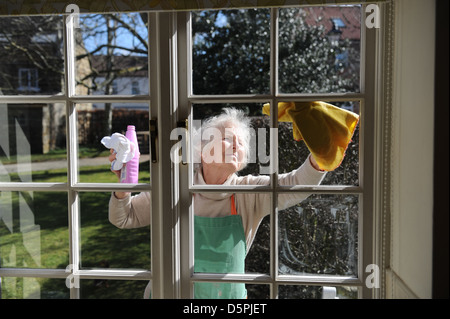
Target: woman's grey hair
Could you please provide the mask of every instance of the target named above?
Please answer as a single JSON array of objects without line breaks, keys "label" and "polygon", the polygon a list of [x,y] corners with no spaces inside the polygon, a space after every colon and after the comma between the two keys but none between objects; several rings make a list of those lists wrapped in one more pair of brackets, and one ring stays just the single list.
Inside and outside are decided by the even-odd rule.
[{"label": "woman's grey hair", "polygon": [[[200,154],[204,146],[210,142],[209,136],[202,136],[203,132],[207,132],[211,129],[218,129],[223,133],[227,127],[231,124],[239,130],[239,137],[243,145],[245,151],[245,155],[240,170],[241,170],[247,165],[250,152],[251,128],[251,121],[244,111],[234,108],[224,108],[221,114],[205,119],[202,123],[200,129],[194,129],[192,139],[193,137],[193,149],[195,154]],[[197,160],[195,168],[201,167],[201,161]]]}]

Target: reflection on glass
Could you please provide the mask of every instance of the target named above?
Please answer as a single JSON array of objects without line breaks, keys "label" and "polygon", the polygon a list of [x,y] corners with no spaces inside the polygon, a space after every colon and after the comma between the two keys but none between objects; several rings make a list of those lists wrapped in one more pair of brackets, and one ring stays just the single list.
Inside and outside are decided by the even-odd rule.
[{"label": "reflection on glass", "polygon": [[[139,181],[142,183],[149,183],[150,179],[150,155],[149,146],[150,142],[149,127],[149,108],[147,103],[140,104],[118,103],[111,103],[109,109],[105,108],[105,103],[85,103],[76,105],[78,117],[79,165],[79,181],[85,183],[104,183],[117,182],[118,178],[110,170],[110,163],[108,159],[110,152],[100,141],[105,136],[110,136],[114,133],[119,133],[125,135],[128,125],[134,125],[136,130],[139,146],[140,157],[139,174]],[[110,117],[111,121],[107,121]]]},{"label": "reflection on glass", "polygon": [[[257,273],[270,274],[270,216],[265,216],[262,220],[259,226],[253,242],[251,247],[247,253],[245,269],[247,273]],[[258,293],[254,292],[257,295],[262,297],[260,298],[266,298],[261,296],[259,291]],[[247,288],[249,292],[249,298],[250,296],[250,290]]]},{"label": "reflection on glass", "polygon": [[69,241],[68,243],[67,193],[51,192],[16,191],[8,192],[3,190],[0,194],[0,209],[1,213],[0,226],[0,263],[2,267],[21,268],[40,268],[65,269],[68,264]]},{"label": "reflection on glass", "polygon": [[83,269],[93,269],[97,268],[102,269],[112,268],[121,269],[150,269],[150,232],[149,227],[144,227],[133,229],[120,229],[111,224],[108,218],[108,206],[111,193],[93,192],[80,193],[81,218],[81,261]]},{"label": "reflection on glass", "polygon": [[0,137],[0,182],[65,182],[67,178],[65,108],[64,104],[58,103],[50,104],[0,104],[0,129],[2,133]]},{"label": "reflection on glass", "polygon": [[281,299],[347,299],[356,299],[358,295],[358,290],[356,287],[342,286],[333,287],[329,286],[311,286],[289,285],[279,285],[278,296]]},{"label": "reflection on glass", "polygon": [[70,292],[66,285],[65,279],[36,278],[30,277],[2,277],[1,280],[0,294],[3,299],[70,299]]},{"label": "reflection on glass", "polygon": [[[301,166],[309,156],[310,152],[304,141],[295,141],[293,137],[293,127],[292,123],[286,122],[278,122],[278,140],[279,146],[278,150],[279,162],[279,173],[287,173]],[[352,138],[345,152],[345,155],[339,167],[333,171],[327,173],[321,184],[322,185],[338,185],[359,186],[359,139],[360,123],[358,123]],[[330,102],[330,104],[355,113],[359,115],[360,111],[360,102]],[[322,134],[319,130],[316,134]]]},{"label": "reflection on glass", "polygon": [[83,95],[144,95],[149,93],[148,70],[148,40],[147,13],[120,13],[116,14],[81,14],[79,20],[80,28],[75,29],[76,53],[76,79],[78,84],[76,88],[76,94]]},{"label": "reflection on glass", "polygon": [[[279,274],[301,275],[308,274],[342,275],[351,276],[357,276],[358,248],[358,217],[359,203],[357,195],[312,195],[300,204],[279,212]],[[280,194],[279,199],[283,196],[295,196],[292,194]]]},{"label": "reflection on glass", "polygon": [[[246,287],[248,295],[247,294],[247,299],[270,299],[270,287],[269,285],[265,285],[247,284]],[[260,309],[256,311],[262,311],[262,309]],[[263,313],[265,312],[261,312],[259,313]]]},{"label": "reflection on glass", "polygon": [[[237,172],[237,176],[255,175],[269,175],[273,170],[270,161],[271,152],[270,145],[270,136],[275,130],[270,128],[270,118],[262,114],[262,104],[252,103],[247,104],[215,104],[193,105],[193,141],[191,144],[192,161],[194,162],[194,169],[199,170],[202,159],[201,155],[203,152],[204,160],[216,163],[227,163],[227,158],[215,157],[214,150],[227,154],[232,150],[227,150],[225,145],[219,144],[217,145],[213,142],[218,139],[227,138],[228,133],[227,128],[233,127],[233,123],[226,122],[225,125],[221,124],[217,127],[214,122],[219,120],[215,117],[223,115],[225,109],[235,109],[242,113],[250,120],[249,125],[249,142],[244,147],[247,158],[247,165],[242,169]],[[212,120],[211,125],[206,127],[201,125],[205,124],[205,120]],[[219,129],[216,133],[215,128]],[[246,135],[241,133],[239,135]]]},{"label": "reflection on glass", "polygon": [[192,24],[193,32],[192,36],[193,50],[193,86],[194,94],[206,95],[221,94],[263,94],[269,92],[270,80],[269,72],[270,66],[270,11],[266,9],[251,9],[247,10],[227,10],[192,12]]},{"label": "reflection on glass", "polygon": [[0,55],[2,59],[0,66],[0,95],[47,95],[60,93],[64,91],[64,69],[62,43],[63,45],[62,27],[63,21],[62,16],[54,15],[42,16],[0,17]]},{"label": "reflection on glass", "polygon": [[279,12],[279,92],[288,93],[326,93],[359,92],[360,68],[361,6],[318,6],[316,7],[292,8],[282,8]]}]

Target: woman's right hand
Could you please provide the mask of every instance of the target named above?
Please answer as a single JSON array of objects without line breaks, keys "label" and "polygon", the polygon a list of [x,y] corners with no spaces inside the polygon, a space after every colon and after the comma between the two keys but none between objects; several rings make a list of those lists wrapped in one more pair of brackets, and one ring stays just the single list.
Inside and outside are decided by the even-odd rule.
[{"label": "woman's right hand", "polygon": [[[116,154],[114,150],[112,149],[110,149],[110,154],[108,158],[111,164],[116,158]],[[120,180],[120,172],[121,174],[120,170],[113,170],[111,166],[111,170]]]},{"label": "woman's right hand", "polygon": [[[119,199],[121,199],[125,198],[128,194],[127,192],[113,192],[114,196]],[[116,158],[116,154],[113,149],[110,149],[110,154],[108,158],[110,162],[113,162]],[[111,170],[118,178],[120,182],[120,178],[121,170],[113,170],[111,166]]]}]

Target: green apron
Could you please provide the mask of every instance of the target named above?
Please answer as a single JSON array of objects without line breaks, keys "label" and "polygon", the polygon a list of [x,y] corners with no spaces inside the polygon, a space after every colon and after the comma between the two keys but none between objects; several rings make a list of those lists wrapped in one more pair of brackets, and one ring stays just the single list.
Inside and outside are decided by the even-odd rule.
[{"label": "green apron", "polygon": [[[223,217],[212,218],[208,217],[194,216],[194,242],[195,248],[194,271],[200,273],[218,273],[223,274],[227,273],[240,274],[245,274],[246,241],[241,216],[237,214],[234,202],[234,196],[231,196],[231,215]],[[226,283],[198,282],[194,284],[194,297],[197,299],[241,299],[246,298],[247,294],[244,283]]]}]

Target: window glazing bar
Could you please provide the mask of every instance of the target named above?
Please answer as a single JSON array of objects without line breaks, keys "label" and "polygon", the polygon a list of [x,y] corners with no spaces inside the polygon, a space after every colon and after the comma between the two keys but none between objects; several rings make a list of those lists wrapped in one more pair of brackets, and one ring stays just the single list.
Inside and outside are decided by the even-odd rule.
[{"label": "window glazing bar", "polygon": [[102,95],[80,96],[72,96],[68,98],[64,95],[59,94],[57,95],[35,95],[29,96],[20,95],[16,96],[6,95],[0,95],[0,100],[2,103],[15,104],[34,103],[32,104],[45,103],[63,103],[68,100],[74,103],[84,103],[88,102],[97,103],[103,102],[107,103],[111,103],[144,102],[149,102],[150,96],[148,95]]},{"label": "window glazing bar", "polygon": [[[152,276],[151,272],[147,270],[133,269],[98,269],[94,270],[80,270],[70,273],[79,276],[80,279],[98,279],[131,280],[151,280]],[[23,277],[46,278],[60,278],[64,279],[68,277],[69,273],[64,269],[50,269],[28,268],[0,268],[0,277]]]},{"label": "window glazing bar", "polygon": [[[80,210],[78,193],[70,189],[70,186],[76,183],[78,179],[77,172],[78,165],[77,140],[77,118],[74,104],[67,98],[75,93],[75,45],[73,20],[64,15],[63,31],[64,41],[64,55],[65,61],[64,65],[65,71],[65,77],[66,115],[67,119],[66,124],[67,163],[68,167],[67,173],[69,189],[68,194],[69,253],[69,263],[72,274],[78,272],[80,265],[80,219],[79,212]],[[70,287],[70,299],[80,299],[80,288]]]},{"label": "window glazing bar", "polygon": [[74,96],[70,97],[70,100],[75,103],[88,103],[86,102],[98,103],[102,102],[109,103],[118,103],[141,102],[149,102],[150,96],[148,95],[128,95],[130,96],[124,95],[94,95],[90,96]]},{"label": "window glazing bar", "polygon": [[[278,273],[278,198],[278,194],[276,189],[278,184],[278,151],[279,147],[278,142],[278,102],[274,97],[270,102],[270,127],[276,130],[270,130],[270,143],[272,150],[270,153],[270,164],[272,168],[271,181],[272,194],[271,199],[272,207],[270,215],[270,276],[276,280]],[[270,46],[271,50],[270,55],[270,91],[272,95],[278,95],[278,84],[278,19],[279,13],[277,8],[272,8],[270,14]],[[278,286],[276,285],[270,285],[270,297],[275,300],[278,296]]]},{"label": "window glazing bar", "polygon": [[210,185],[199,185],[190,187],[189,190],[193,193],[207,192],[216,193],[233,193],[231,192],[240,193],[273,193],[274,191],[278,193],[286,193],[297,192],[310,193],[333,194],[359,194],[363,193],[363,189],[358,186],[348,186],[318,185],[310,186],[306,185],[280,186],[276,185],[273,187],[269,185],[266,186],[262,185],[246,185],[232,186]]},{"label": "window glazing bar", "polygon": [[274,286],[283,285],[316,285],[349,286],[361,287],[364,283],[358,278],[348,276],[304,275],[300,276],[284,275],[280,275],[275,279],[268,275],[264,274],[227,274],[205,273],[194,273],[191,278],[192,283],[197,282],[225,282],[234,283],[257,284],[270,284]]},{"label": "window glazing bar", "polygon": [[129,279],[138,280],[151,280],[152,276],[151,272],[147,270],[135,270],[129,269],[123,270],[119,269],[115,270],[109,269],[103,269],[97,270],[80,270],[75,274],[82,279],[102,279],[125,280],[131,280]]},{"label": "window glazing bar", "polygon": [[271,100],[275,100],[275,102],[290,101],[288,102],[317,101],[333,102],[340,101],[344,102],[347,101],[357,101],[364,99],[365,95],[361,93],[346,93],[338,94],[340,93],[320,94],[302,94],[287,94],[265,95],[195,95],[189,97],[189,101],[194,104],[219,103],[239,103],[254,102],[252,103],[262,102],[266,103]]},{"label": "window glazing bar", "polygon": [[66,99],[65,95],[59,94],[57,95],[31,95],[33,96],[27,95],[29,96],[19,95],[15,96],[9,95],[0,95],[0,102],[3,103],[7,103],[13,106],[13,104],[23,104],[28,103],[26,104],[34,103],[32,104],[45,103],[62,103],[66,102],[67,99]]},{"label": "window glazing bar", "polygon": [[272,277],[266,274],[233,274],[229,273],[225,274],[211,273],[194,273],[191,277],[191,282],[212,282],[223,281],[237,283],[265,284],[273,283],[274,281]]},{"label": "window glazing bar", "polygon": [[18,183],[12,182],[13,183],[7,182],[2,182],[0,185],[0,191],[46,191],[44,192],[53,191],[68,191],[69,187],[67,183],[32,183],[22,182]]},{"label": "window glazing bar", "polygon": [[281,284],[291,284],[314,285],[333,285],[360,286],[364,283],[358,278],[350,276],[343,276],[309,275],[301,275],[297,276],[289,275],[279,275],[277,278],[277,282]]},{"label": "window glazing bar", "polygon": [[148,191],[146,192],[153,190],[149,184],[129,184],[115,183],[117,184],[111,183],[97,183],[99,184],[91,183],[75,183],[71,188],[77,191],[96,191],[101,192],[118,191],[139,192]]},{"label": "window glazing bar", "polygon": [[64,269],[46,269],[24,268],[0,268],[0,277],[23,277],[46,278],[67,278],[69,273]]},{"label": "window glazing bar", "polygon": [[315,275],[278,275],[276,279],[266,274],[229,274],[207,273],[194,273],[190,279],[194,282],[214,282],[221,281],[237,283],[258,284],[271,284],[276,283],[280,284],[311,285],[335,285],[358,286],[363,285],[362,281],[358,278],[350,276],[337,276]]}]

